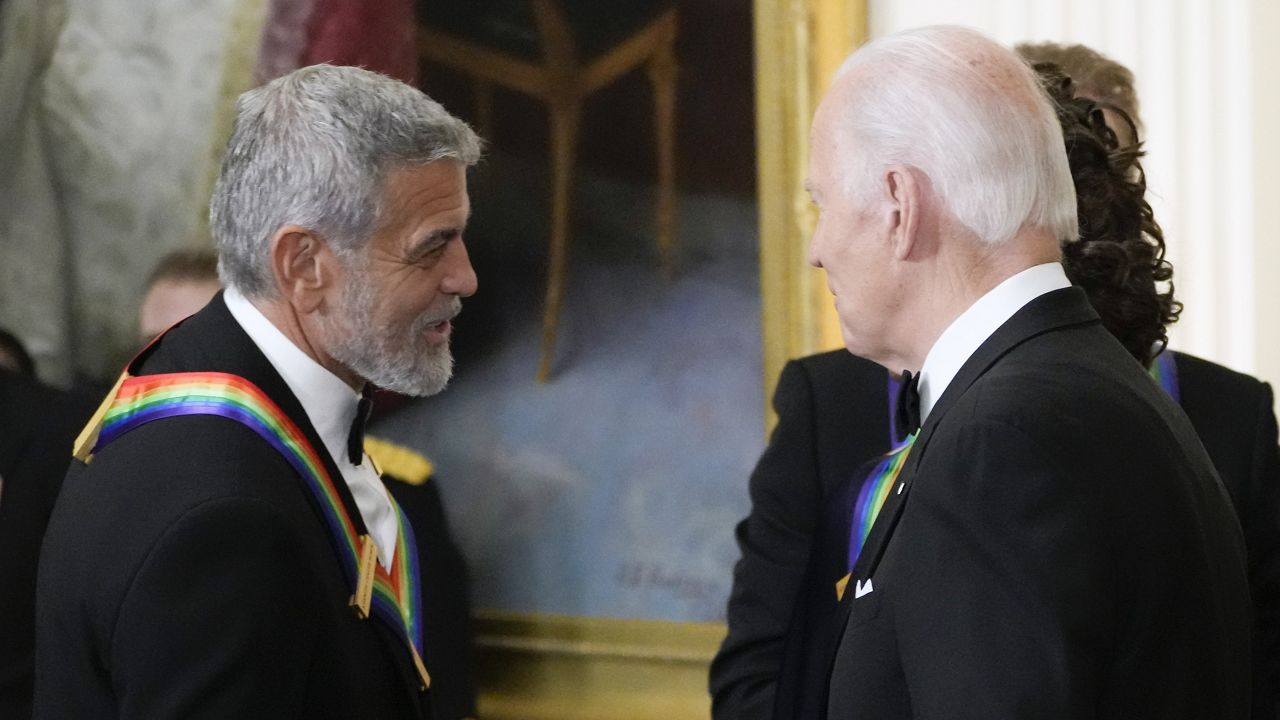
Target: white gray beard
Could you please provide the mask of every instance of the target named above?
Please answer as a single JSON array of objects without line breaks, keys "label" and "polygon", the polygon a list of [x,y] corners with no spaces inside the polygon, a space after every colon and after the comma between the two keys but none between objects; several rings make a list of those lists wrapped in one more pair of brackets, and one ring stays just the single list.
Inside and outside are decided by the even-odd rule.
[{"label": "white gray beard", "polygon": [[[380,388],[415,397],[423,397],[437,394],[445,388],[452,376],[453,360],[448,341],[436,344],[425,341],[426,330],[446,318],[421,315],[405,330],[369,325],[375,298],[371,284],[366,282],[364,273],[354,273],[343,294],[342,306],[336,316],[325,322],[330,344],[329,354],[358,376]],[[460,307],[460,301],[455,299],[448,316],[455,315]]]}]

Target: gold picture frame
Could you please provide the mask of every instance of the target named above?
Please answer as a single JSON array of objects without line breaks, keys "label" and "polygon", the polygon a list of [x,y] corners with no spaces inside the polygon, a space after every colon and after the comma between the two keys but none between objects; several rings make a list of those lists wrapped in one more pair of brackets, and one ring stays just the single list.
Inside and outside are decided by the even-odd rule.
[{"label": "gold picture frame", "polygon": [[[775,382],[786,360],[843,345],[833,303],[821,272],[808,265],[808,241],[816,222],[816,212],[804,188],[809,148],[809,129],[812,116],[834,73],[852,49],[866,40],[869,26],[867,0],[755,0],[756,103],[763,359],[765,398],[771,398]],[[768,408],[764,422],[771,429],[776,419]]]},{"label": "gold picture frame", "polygon": [[706,670],[725,633],[722,623],[691,623],[478,611],[475,618],[478,661],[479,717],[489,720],[673,720],[710,717]]}]

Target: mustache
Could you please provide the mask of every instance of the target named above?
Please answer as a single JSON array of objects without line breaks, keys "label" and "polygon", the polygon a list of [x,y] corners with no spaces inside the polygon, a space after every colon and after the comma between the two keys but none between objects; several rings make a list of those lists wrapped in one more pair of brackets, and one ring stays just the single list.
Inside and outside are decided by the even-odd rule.
[{"label": "mustache", "polygon": [[462,311],[462,304],[460,298],[454,297],[448,305],[440,309],[429,311],[421,316],[415,321],[414,326],[415,331],[420,331],[443,322],[453,320]]}]

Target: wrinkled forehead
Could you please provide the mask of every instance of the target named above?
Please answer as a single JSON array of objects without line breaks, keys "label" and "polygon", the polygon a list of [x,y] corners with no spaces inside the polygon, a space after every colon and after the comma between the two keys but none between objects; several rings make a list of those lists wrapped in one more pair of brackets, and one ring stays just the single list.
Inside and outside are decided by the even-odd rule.
[{"label": "wrinkled forehead", "polygon": [[451,158],[444,158],[424,164],[398,165],[387,170],[382,183],[382,208],[384,215],[428,214],[460,209],[465,215],[469,210],[469,197],[467,193],[467,168],[460,162]]}]

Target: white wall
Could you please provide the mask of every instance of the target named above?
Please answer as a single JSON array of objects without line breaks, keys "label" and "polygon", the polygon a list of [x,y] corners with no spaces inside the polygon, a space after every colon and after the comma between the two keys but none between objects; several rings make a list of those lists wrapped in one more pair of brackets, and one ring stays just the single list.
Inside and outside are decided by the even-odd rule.
[{"label": "white wall", "polygon": [[1280,383],[1280,238],[1274,213],[1280,200],[1280,42],[1280,3],[1273,0],[1253,0],[1251,21],[1253,58],[1252,69],[1254,104],[1253,109],[1254,147],[1254,226],[1256,231],[1255,280],[1258,302],[1255,324],[1259,376]]},{"label": "white wall", "polygon": [[[1148,150],[1146,161],[1150,200],[1164,231],[1174,267],[1177,296],[1186,304],[1182,317],[1171,332],[1172,346],[1272,381],[1280,381],[1280,341],[1274,335],[1280,313],[1280,277],[1276,264],[1257,261],[1276,257],[1275,223],[1262,215],[1280,200],[1280,186],[1274,170],[1280,162],[1277,143],[1260,132],[1280,133],[1280,79],[1276,74],[1280,17],[1275,0],[968,0],[870,0],[871,37],[925,24],[950,23],[974,26],[1002,42],[1045,41],[1085,43],[1131,68],[1135,73]],[[1269,57],[1270,73],[1262,68]]]}]

